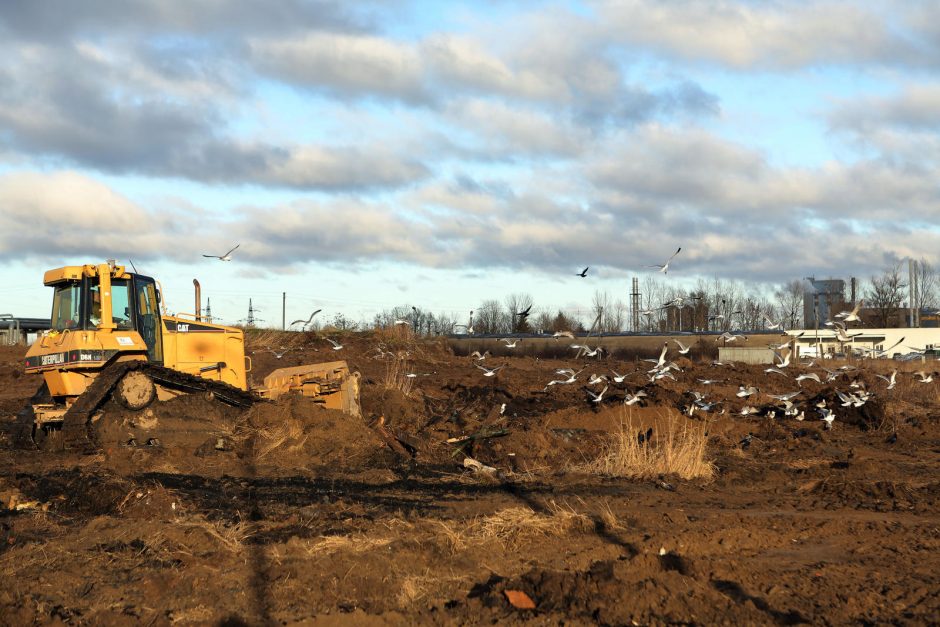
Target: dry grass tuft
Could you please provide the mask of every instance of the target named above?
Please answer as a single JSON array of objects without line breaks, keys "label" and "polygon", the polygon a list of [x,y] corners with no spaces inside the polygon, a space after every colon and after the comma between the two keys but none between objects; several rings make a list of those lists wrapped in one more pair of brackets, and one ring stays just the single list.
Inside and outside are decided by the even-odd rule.
[{"label": "dry grass tuft", "polygon": [[313,556],[327,555],[342,552],[356,554],[366,553],[387,546],[393,541],[389,538],[374,538],[343,536],[323,536],[316,540],[305,544],[305,549],[308,555]]},{"label": "dry grass tuft", "polygon": [[242,552],[246,540],[253,534],[248,523],[244,522],[227,525],[221,522],[208,520],[200,515],[188,521],[178,522],[179,527],[198,529],[216,541],[224,548],[233,553],[238,554]]},{"label": "dry grass tuft", "polygon": [[548,507],[548,513],[539,513],[528,507],[523,506],[507,508],[490,515],[477,518],[461,524],[439,521],[440,531],[450,549],[455,553],[465,549],[471,545],[494,540],[505,546],[514,546],[525,539],[543,536],[560,536],[593,529],[594,524],[590,517],[552,502]]},{"label": "dry grass tuft", "polygon": [[269,426],[259,429],[254,440],[255,459],[260,460],[274,451],[283,448],[285,452],[294,452],[302,449],[308,438],[304,433],[304,427],[301,421],[291,418],[286,418],[282,423],[273,426]]},{"label": "dry grass tuft", "polygon": [[620,428],[609,436],[599,457],[581,466],[578,470],[610,476],[642,479],[658,477],[662,475],[674,475],[686,480],[695,479],[712,480],[717,469],[706,457],[707,436],[705,423],[695,423],[674,412],[667,413],[654,423],[652,442],[640,444],[638,434],[646,430],[646,426],[634,420],[632,411],[628,411],[621,419]]},{"label": "dry grass tuft", "polygon": [[445,576],[439,573],[432,574],[429,569],[422,575],[409,575],[402,578],[401,585],[397,598],[400,607],[407,609],[416,602],[434,595],[440,597],[446,598],[453,595],[452,588],[457,584],[465,584],[472,580],[468,575],[458,576]]}]

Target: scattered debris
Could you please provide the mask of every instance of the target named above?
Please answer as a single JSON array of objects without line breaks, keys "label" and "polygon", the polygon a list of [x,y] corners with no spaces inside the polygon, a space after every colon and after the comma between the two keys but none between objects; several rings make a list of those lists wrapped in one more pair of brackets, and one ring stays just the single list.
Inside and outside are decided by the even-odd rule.
[{"label": "scattered debris", "polygon": [[536,609],[536,605],[529,595],[522,591],[518,590],[504,590],[504,594],[511,605],[517,609],[524,610],[532,610]]}]

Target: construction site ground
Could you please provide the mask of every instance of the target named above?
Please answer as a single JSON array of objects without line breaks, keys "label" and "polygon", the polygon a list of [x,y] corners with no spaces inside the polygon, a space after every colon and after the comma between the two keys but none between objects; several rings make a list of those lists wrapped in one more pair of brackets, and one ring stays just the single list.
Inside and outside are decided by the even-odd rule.
[{"label": "construction site ground", "polygon": [[[406,330],[339,337],[339,351],[315,334],[256,333],[249,338],[255,383],[276,367],[345,359],[362,377],[362,419],[351,418],[295,396],[238,410],[198,395],[152,404],[147,417],[172,433],[157,446],[126,446],[119,431],[127,410],[109,402],[103,410],[115,426],[112,444],[96,451],[16,450],[9,443],[12,420],[41,382],[23,373],[24,347],[0,348],[0,531],[0,624],[323,624],[388,625],[425,624],[925,624],[940,621],[940,382],[920,384],[908,372],[937,369],[936,363],[858,362],[831,382],[801,381],[805,418],[739,414],[746,401],[765,413],[774,404],[765,395],[798,389],[791,375],[822,369],[791,364],[787,378],[756,365],[714,366],[707,346],[677,359],[676,379],[650,383],[644,374],[655,350],[577,361],[561,339],[558,358],[513,357],[509,348],[485,359],[483,366],[505,365],[492,377],[441,342],[414,340]],[[646,450],[665,451],[666,438],[701,433],[714,475],[690,479],[656,473],[630,478],[600,471],[597,462],[622,435],[630,442],[654,428]],[[600,402],[591,402],[587,376],[640,371],[608,389]],[[873,397],[861,408],[839,406],[835,391],[850,391],[852,383],[867,386]],[[693,389],[721,402],[709,412],[682,413]],[[838,417],[829,431],[810,405],[826,398]],[[560,367],[583,368],[576,383],[546,386]],[[642,388],[648,395],[639,404],[624,406],[624,395]],[[755,385],[763,396],[737,398],[739,385]],[[901,368],[892,390],[874,372],[886,374]]]}]

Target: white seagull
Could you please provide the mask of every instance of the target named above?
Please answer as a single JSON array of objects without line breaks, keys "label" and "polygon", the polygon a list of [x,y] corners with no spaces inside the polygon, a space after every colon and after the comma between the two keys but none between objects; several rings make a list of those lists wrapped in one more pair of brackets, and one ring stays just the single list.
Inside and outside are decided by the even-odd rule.
[{"label": "white seagull", "polygon": [[630,406],[636,404],[642,397],[646,397],[647,395],[644,391],[640,390],[633,394],[626,394],[624,398],[624,404]]},{"label": "white seagull", "polygon": [[204,254],[201,256],[208,258],[213,258],[221,260],[226,262],[231,261],[231,253],[235,251],[235,250],[239,248],[240,244],[236,244],[236,246],[231,249],[223,255],[219,256],[220,255],[212,255]]},{"label": "white seagull", "polygon": [[859,311],[863,304],[864,300],[860,299],[853,309],[854,310],[841,312],[835,315],[836,318],[840,318],[845,322],[859,322],[861,321],[858,315]]},{"label": "white seagull", "polygon": [[686,353],[687,355],[690,350],[691,346],[686,346],[683,344],[678,340],[674,339],[673,342],[677,344],[679,348],[679,353],[685,355]]},{"label": "white seagull", "polygon": [[500,370],[505,366],[501,365],[494,368],[487,368],[476,364],[476,368],[477,368],[483,371],[483,376],[487,377],[491,377],[495,376],[498,372]]},{"label": "white seagull", "polygon": [[658,268],[658,271],[665,274],[668,272],[668,268],[670,263],[675,256],[678,255],[681,250],[680,246],[674,254],[664,263],[666,264],[658,265],[660,264],[649,265],[648,267],[654,268]]},{"label": "white seagull", "polygon": [[600,403],[609,386],[605,386],[605,387],[599,394],[595,394],[588,389],[588,394],[592,397],[590,402],[596,403]]},{"label": "white seagull", "polygon": [[302,329],[304,329],[311,323],[313,319],[318,313],[322,311],[322,309],[317,309],[310,314],[309,318],[305,321],[301,319],[296,320],[291,322],[289,326],[292,326],[299,323],[303,323]]},{"label": "white seagull", "polygon": [[329,338],[324,338],[333,346],[332,350],[337,351],[342,349],[343,345],[340,344],[334,340]]},{"label": "white seagull", "polygon": [[895,386],[896,382],[897,368],[891,374],[890,378],[880,374],[876,374],[875,376],[882,379],[888,383],[887,390],[892,390]]}]

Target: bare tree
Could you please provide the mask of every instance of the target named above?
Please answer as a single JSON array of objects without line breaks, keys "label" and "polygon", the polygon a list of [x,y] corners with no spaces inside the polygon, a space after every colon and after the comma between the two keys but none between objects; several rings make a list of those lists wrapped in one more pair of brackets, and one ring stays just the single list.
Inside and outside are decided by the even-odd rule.
[{"label": "bare tree", "polygon": [[789,329],[802,328],[803,324],[802,317],[804,290],[802,281],[796,279],[782,284],[774,293],[776,300],[776,314]]},{"label": "bare tree", "polygon": [[592,302],[592,326],[588,331],[599,333],[609,332],[612,330],[607,326],[609,313],[612,308],[610,294],[606,291],[595,290]]},{"label": "bare tree", "polygon": [[907,285],[902,278],[901,267],[902,263],[898,262],[884,271],[881,275],[871,277],[869,287],[866,293],[866,301],[869,307],[874,311],[876,323],[882,328],[887,327],[892,319],[896,319],[900,306],[904,297]]},{"label": "bare tree", "polygon": [[554,318],[548,310],[538,309],[532,317],[534,318],[534,322],[529,326],[540,332],[545,332],[552,330]]},{"label": "bare tree", "polygon": [[475,333],[492,334],[506,333],[509,329],[509,317],[498,300],[485,300],[475,311],[473,325]]},{"label": "bare tree", "polygon": [[517,333],[526,333],[530,331],[531,327],[528,322],[527,317],[521,317],[516,315],[531,308],[534,303],[533,297],[527,293],[513,293],[505,298],[505,303],[510,319],[510,327],[512,332]]},{"label": "bare tree", "polygon": [[915,297],[914,306],[919,310],[933,308],[937,308],[940,301],[938,293],[940,286],[937,271],[932,264],[922,257],[920,260],[916,261],[915,274],[915,282],[918,288]]}]

